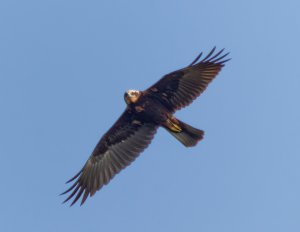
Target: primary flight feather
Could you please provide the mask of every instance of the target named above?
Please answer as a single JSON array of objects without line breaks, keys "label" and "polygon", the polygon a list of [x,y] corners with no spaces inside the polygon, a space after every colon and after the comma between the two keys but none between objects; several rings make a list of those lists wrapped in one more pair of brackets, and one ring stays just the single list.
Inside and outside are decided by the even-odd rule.
[{"label": "primary flight feather", "polygon": [[204,132],[189,125],[177,119],[173,114],[178,110],[190,104],[205,90],[208,85],[216,76],[224,65],[229,59],[225,59],[228,53],[223,54],[223,49],[215,54],[215,47],[211,52],[204,58],[200,60],[202,53],[188,66],[184,68],[168,74],[163,77],[156,83],[145,91],[130,90],[125,93],[124,98],[127,106],[124,112],[117,121],[100,140],[89,158],[81,170],[71,179],[67,183],[75,181],[71,187],[62,194],[71,193],[64,202],[66,202],[73,198],[72,205],[78,201],[82,195],[81,204],[85,202],[88,196],[92,196],[112,179],[119,172],[135,160],[140,153],[149,145],[159,127],[163,127],[184,145],[188,147],[194,146],[203,138]]}]

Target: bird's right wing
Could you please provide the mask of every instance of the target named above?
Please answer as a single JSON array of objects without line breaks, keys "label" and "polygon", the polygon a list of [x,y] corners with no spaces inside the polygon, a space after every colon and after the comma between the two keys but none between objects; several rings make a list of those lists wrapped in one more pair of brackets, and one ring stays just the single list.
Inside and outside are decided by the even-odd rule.
[{"label": "bird's right wing", "polygon": [[157,125],[149,123],[145,123],[135,118],[135,115],[131,113],[129,109],[127,109],[118,120],[106,134],[104,135],[95,148],[92,154],[80,172],[71,179],[67,183],[74,181],[76,182],[66,191],[62,194],[71,193],[65,201],[66,202],[75,196],[72,205],[83,195],[81,202],[82,205],[90,194],[91,196],[105,185],[118,173],[127,166],[149,145],[157,130]]}]

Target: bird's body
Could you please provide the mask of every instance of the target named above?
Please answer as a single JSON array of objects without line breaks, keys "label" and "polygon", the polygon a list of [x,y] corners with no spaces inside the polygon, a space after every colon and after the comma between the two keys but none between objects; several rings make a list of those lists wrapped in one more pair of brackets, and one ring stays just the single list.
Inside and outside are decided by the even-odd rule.
[{"label": "bird's body", "polygon": [[140,95],[138,99],[134,102],[128,104],[126,109],[135,114],[136,114],[137,117],[146,122],[150,122],[154,123],[158,125],[162,124],[168,117],[171,113],[163,104],[155,99],[150,97],[146,94],[141,91],[139,91]]},{"label": "bird's body", "polygon": [[202,53],[187,67],[166,75],[154,85],[144,91],[128,90],[124,95],[124,99],[127,105],[126,109],[117,121],[100,140],[86,163],[79,173],[72,178],[68,183],[77,180],[64,194],[73,191],[65,201],[65,202],[75,196],[72,205],[83,195],[81,202],[82,205],[90,194],[91,196],[105,185],[119,172],[133,161],[150,143],[159,127],[163,127],[180,142],[187,147],[195,146],[203,137],[204,132],[189,125],[177,119],[174,115],[175,111],[187,106],[203,92],[211,81],[218,73],[224,65],[227,60],[223,60],[227,54],[220,56],[223,50],[213,55],[215,48],[203,59],[198,63]]},{"label": "bird's body", "polygon": [[[133,102],[129,102],[129,103],[126,110],[131,113],[137,116],[136,120],[152,123],[158,126],[161,126],[165,128],[174,132],[180,132],[183,128],[180,127],[179,119],[176,119],[172,112],[160,101],[154,97],[154,94],[148,94],[150,93],[134,90],[139,93],[139,97]],[[126,100],[128,92],[125,92],[125,102],[128,102]],[[149,91],[158,92],[151,90]],[[131,92],[132,90],[128,91]]]}]

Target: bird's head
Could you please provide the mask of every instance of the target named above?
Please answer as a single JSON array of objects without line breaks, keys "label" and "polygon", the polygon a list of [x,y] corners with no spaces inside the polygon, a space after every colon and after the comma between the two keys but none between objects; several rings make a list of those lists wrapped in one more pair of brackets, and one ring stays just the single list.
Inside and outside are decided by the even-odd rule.
[{"label": "bird's head", "polygon": [[141,95],[142,94],[141,91],[135,90],[129,90],[127,91],[126,91],[124,95],[124,99],[127,104],[136,103],[139,98]]}]

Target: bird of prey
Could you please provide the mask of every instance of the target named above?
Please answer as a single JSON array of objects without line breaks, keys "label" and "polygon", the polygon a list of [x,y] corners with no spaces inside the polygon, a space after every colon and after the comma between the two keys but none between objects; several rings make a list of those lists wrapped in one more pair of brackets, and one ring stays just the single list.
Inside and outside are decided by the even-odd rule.
[{"label": "bird of prey", "polygon": [[68,201],[74,197],[71,206],[82,196],[81,205],[85,202],[88,196],[92,196],[112,179],[119,172],[134,161],[139,155],[150,143],[159,127],[163,127],[165,129],[186,147],[191,147],[196,145],[203,137],[204,131],[195,128],[181,121],[174,116],[175,111],[187,106],[201,94],[220,71],[221,69],[228,60],[226,57],[229,53],[223,54],[223,49],[216,53],[214,47],[209,54],[201,60],[202,53],[188,66],[179,70],[170,73],[164,76],[156,83],[144,91],[130,90],[124,93],[124,98],[127,105],[124,112],[116,122],[101,139],[82,169],[71,179],[67,183],[75,181],[71,187],[62,194],[71,193],[64,202]]}]

